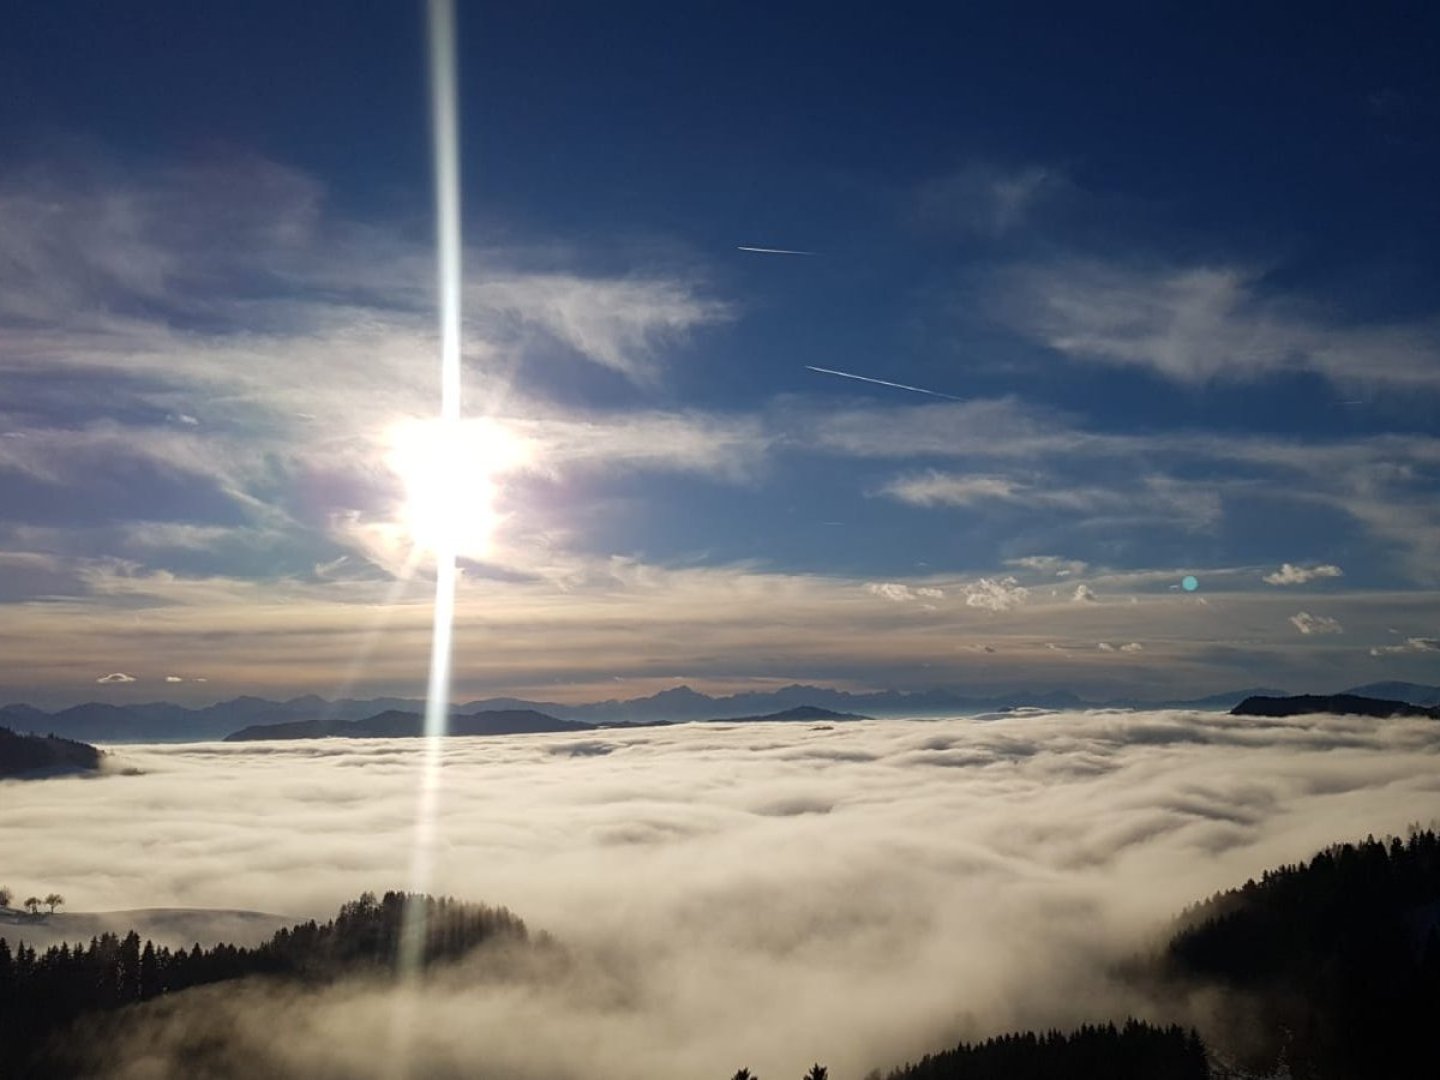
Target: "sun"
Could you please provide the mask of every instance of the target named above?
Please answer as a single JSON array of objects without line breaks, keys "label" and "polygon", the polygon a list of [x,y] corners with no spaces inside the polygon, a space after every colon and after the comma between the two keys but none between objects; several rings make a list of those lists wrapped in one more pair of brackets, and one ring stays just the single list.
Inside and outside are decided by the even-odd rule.
[{"label": "sun", "polygon": [[475,556],[487,554],[498,515],[495,507],[502,477],[530,460],[529,441],[490,418],[453,421],[412,419],[395,424],[389,431],[387,463],[403,483],[406,495],[400,518],[414,545],[430,551]]}]

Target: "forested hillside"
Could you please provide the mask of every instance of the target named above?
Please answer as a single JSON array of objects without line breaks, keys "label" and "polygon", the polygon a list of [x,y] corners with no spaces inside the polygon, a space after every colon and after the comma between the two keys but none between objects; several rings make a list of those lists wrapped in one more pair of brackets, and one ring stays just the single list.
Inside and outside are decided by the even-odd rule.
[{"label": "forested hillside", "polygon": [[1407,839],[1336,845],[1314,856],[1308,863],[1284,866],[1188,910],[1161,961],[1165,980],[1203,983],[1219,988],[1220,1032],[1246,1067],[1266,1071],[1276,1068],[1283,1056],[1295,1077],[1320,1079],[1440,1076],[1440,1045],[1433,1028],[1440,1011],[1440,839],[1434,831],[1416,831]]},{"label": "forested hillside", "polygon": [[522,920],[503,909],[388,891],[380,900],[369,892],[342,907],[335,918],[321,925],[313,921],[278,931],[269,941],[250,949],[221,944],[210,949],[172,950],[141,939],[134,931],[122,938],[107,933],[81,946],[58,945],[39,953],[23,944],[14,949],[0,937],[0,1076],[45,1075],[62,1070],[62,1063],[49,1056],[49,1037],[82,1015],[119,1008],[195,987],[253,975],[320,983],[355,974],[394,976],[409,903],[425,904],[425,941],[419,957],[422,967],[458,958],[480,945],[497,940],[526,944],[530,937]]},{"label": "forested hillside", "polygon": [[[1432,1029],[1440,1010],[1440,835],[1418,830],[1408,838],[1338,845],[1203,901],[1182,914],[1176,932],[1136,977],[1152,994],[1160,1014],[1204,994],[1206,1045],[1192,1029],[1130,1021],[1084,1026],[1073,1032],[1014,1033],[953,1047],[891,1070],[886,1080],[1089,1080],[1202,1080],[1222,1061],[1259,1076],[1286,1069],[1298,1080],[1440,1076],[1440,1048]],[[453,960],[488,942],[550,948],[548,936],[530,937],[523,922],[507,910],[392,892],[379,899],[371,893],[343,906],[334,920],[285,928],[256,948],[168,949],[129,935],[106,934],[81,945],[36,950],[0,941],[0,1076],[85,1075],[84,1055],[94,1048],[76,1044],[72,1022],[196,987],[252,976],[316,986],[347,977],[394,978],[409,905],[424,903],[425,940],[417,955],[422,968]]]},{"label": "forested hillside", "polygon": [[26,735],[18,734],[6,727],[0,726],[0,778],[43,774],[49,771],[94,771],[100,767],[101,754],[95,747],[87,744],[54,736]]},{"label": "forested hillside", "polygon": [[1206,1050],[1197,1033],[1174,1026],[1162,1028],[1131,1019],[1118,1028],[1113,1024],[1083,1026],[1070,1034],[1058,1032],[1009,1034],[973,1044],[964,1043],[888,1073],[887,1080],[1099,1080],[1205,1080],[1209,1075]]}]

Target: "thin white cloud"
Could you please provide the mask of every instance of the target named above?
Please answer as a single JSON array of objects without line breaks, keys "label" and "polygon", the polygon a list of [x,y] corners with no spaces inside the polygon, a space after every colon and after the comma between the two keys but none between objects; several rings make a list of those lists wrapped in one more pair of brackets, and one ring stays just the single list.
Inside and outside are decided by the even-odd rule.
[{"label": "thin white cloud", "polygon": [[751,477],[760,467],[775,438],[755,416],[684,412],[629,411],[610,414],[540,414],[506,421],[505,427],[532,442],[535,466],[561,473],[588,470],[626,470],[699,473],[736,482]]},{"label": "thin white cloud", "polygon": [[1025,481],[1000,476],[955,474],[933,469],[921,473],[903,475],[884,484],[880,493],[910,505],[927,508],[967,507],[991,501],[1031,510],[1086,516],[1088,528],[1113,527],[1145,521],[1162,521],[1197,530],[1213,528],[1222,518],[1222,503],[1214,485],[1153,472],[1137,477],[1128,475],[1109,485],[1068,483],[1057,475],[1038,476],[1033,468]]},{"label": "thin white cloud", "polygon": [[1343,628],[1339,621],[1332,617],[1321,615],[1315,615],[1302,611],[1291,616],[1289,620],[1302,635],[1319,635],[1338,634],[1343,632]]},{"label": "thin white cloud", "polygon": [[1284,562],[1278,570],[1264,576],[1262,580],[1269,584],[1278,586],[1308,583],[1313,580],[1329,578],[1337,578],[1344,575],[1340,567],[1329,564],[1322,564],[1304,567]]},{"label": "thin white cloud", "polygon": [[1130,642],[1119,647],[1119,651],[1125,653],[1138,653],[1144,651],[1144,647],[1141,643],[1135,642]]},{"label": "thin white cloud", "polygon": [[959,476],[932,470],[922,474],[900,478],[888,483],[883,491],[901,501],[919,506],[964,506],[991,499],[1008,500],[1015,498],[1019,490],[1016,484],[1003,478],[990,476]]},{"label": "thin white cloud", "polygon": [[863,586],[866,592],[893,602],[905,602],[923,599],[941,599],[945,596],[944,589],[928,586],[913,586],[892,582],[879,583],[871,581]]},{"label": "thin white cloud", "polygon": [[1402,643],[1397,645],[1374,647],[1369,650],[1371,656],[1394,654],[1440,652],[1440,638],[1422,637],[1409,637]]},{"label": "thin white cloud", "polygon": [[135,677],[123,672],[114,672],[96,678],[95,682],[99,684],[121,684],[132,683],[137,681]]},{"label": "thin white cloud", "polygon": [[1066,577],[1082,573],[1089,567],[1085,561],[1050,555],[1037,555],[1005,560],[1005,565],[1016,568],[1031,570],[1038,573],[1051,574],[1057,577]]}]

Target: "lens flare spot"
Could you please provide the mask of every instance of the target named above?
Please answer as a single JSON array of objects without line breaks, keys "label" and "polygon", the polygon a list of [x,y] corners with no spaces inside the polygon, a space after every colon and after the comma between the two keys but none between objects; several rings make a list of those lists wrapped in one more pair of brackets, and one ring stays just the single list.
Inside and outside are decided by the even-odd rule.
[{"label": "lens flare spot", "polygon": [[423,549],[475,556],[487,554],[498,517],[496,505],[503,476],[524,465],[531,458],[528,443],[503,425],[490,419],[460,420],[407,420],[392,427],[387,463],[405,486],[405,502],[400,516],[415,545]]},{"label": "lens flare spot", "polygon": [[1182,578],[1181,585],[1184,590],[1188,592],[1193,592],[1197,590],[1199,586],[1199,580],[1193,575],[1187,575]]}]

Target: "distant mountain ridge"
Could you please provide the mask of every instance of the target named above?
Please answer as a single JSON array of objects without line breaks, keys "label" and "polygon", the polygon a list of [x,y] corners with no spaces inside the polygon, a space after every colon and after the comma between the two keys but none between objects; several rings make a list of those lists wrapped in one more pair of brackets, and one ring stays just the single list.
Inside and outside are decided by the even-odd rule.
[{"label": "distant mountain ridge", "polygon": [[[1284,696],[1286,691],[1256,687],[1193,699],[1150,701],[1134,699],[1087,700],[1064,690],[978,695],[952,690],[850,692],[827,687],[795,684],[775,690],[713,697],[682,686],[637,699],[600,701],[575,705],[501,697],[456,703],[452,711],[459,716],[488,711],[532,711],[553,718],[598,726],[761,716],[800,707],[826,708],[836,712],[875,716],[935,716],[972,714],[1016,708],[1077,709],[1097,707],[1228,709],[1251,696]],[[392,697],[330,700],[308,695],[280,702],[247,695],[196,709],[163,702],[127,705],[94,702],[49,712],[22,703],[0,707],[0,723],[13,729],[94,742],[148,742],[220,740],[247,727],[272,724],[356,722],[387,712],[423,713],[421,700]],[[1376,683],[1346,691],[1359,696],[1385,697],[1415,705],[1440,704],[1440,686],[1400,683]]]},{"label": "distant mountain ridge", "polygon": [[870,720],[874,718],[851,713],[842,713],[815,706],[800,706],[774,713],[752,716],[720,718],[707,722],[714,723],[744,723],[842,721],[848,722]]},{"label": "distant mountain ridge", "polygon": [[[395,738],[418,737],[425,733],[423,713],[388,710],[367,718],[354,721],[317,719],[285,723],[252,725],[225,737],[227,742],[321,738],[326,737],[370,738]],[[594,730],[595,725],[558,719],[532,710],[491,710],[468,715],[453,715],[448,719],[447,735],[456,736],[526,734],[587,731]]]}]

